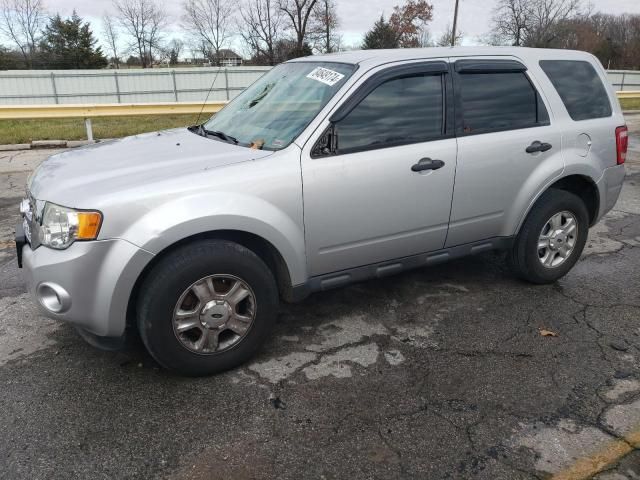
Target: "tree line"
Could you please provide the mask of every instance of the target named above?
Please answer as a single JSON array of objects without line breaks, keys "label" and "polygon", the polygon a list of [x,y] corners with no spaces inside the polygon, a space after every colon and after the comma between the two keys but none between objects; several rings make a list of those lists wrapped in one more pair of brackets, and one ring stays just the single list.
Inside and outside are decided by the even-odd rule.
[{"label": "tree line", "polygon": [[[0,0],[0,36],[8,43],[3,47],[0,43],[0,69],[15,68],[102,68],[110,64],[117,68],[123,63],[147,68],[159,63],[177,64],[186,54],[199,62],[221,65],[227,57],[231,46],[242,46],[242,54],[251,64],[272,65],[300,56],[346,49],[341,36],[336,0],[182,0],[182,13],[179,19],[170,18],[160,0],[113,0],[112,14],[105,14],[100,23],[98,34],[75,11],[69,19],[48,12],[42,0]],[[492,12],[491,30],[474,43],[551,48],[568,48],[590,51],[608,68],[640,68],[640,14],[614,15],[593,11],[585,0],[498,0]],[[432,38],[430,28],[435,8],[426,0],[404,0],[391,10],[389,17],[381,16],[364,35],[362,44],[356,47],[364,49],[422,47],[459,44],[464,37],[463,32],[453,32],[450,26],[439,38]],[[176,24],[180,24],[181,36],[171,38],[169,33]],[[98,46],[98,35],[103,46]]]},{"label": "tree line", "polygon": [[[640,14],[625,14],[615,15],[593,11],[590,5],[582,0],[498,0],[492,14],[491,31],[477,39],[477,43],[492,45],[506,45],[542,48],[576,49],[589,52],[597,56],[605,67],[611,69],[640,69]],[[403,7],[395,7],[388,21],[382,15],[365,35],[362,48],[396,48],[459,45],[463,37],[463,32],[452,32],[450,25],[439,38],[433,39],[429,33],[428,26],[433,14],[433,7],[422,0],[408,0]]]},{"label": "tree line", "polygon": [[0,0],[0,36],[9,42],[8,46],[0,46],[0,69],[13,68],[103,68],[109,61],[116,69],[123,63],[146,68],[161,62],[175,64],[188,50],[192,58],[218,66],[224,61],[231,45],[240,38],[246,55],[253,64],[274,65],[294,57],[340,50],[341,37],[337,34],[338,24],[335,0],[182,0],[182,16],[178,19],[183,35],[169,39],[170,26],[175,25],[176,20],[169,17],[160,0],[113,0],[112,14],[105,14],[102,19],[100,35],[105,48],[98,46],[98,40],[88,24],[75,13],[66,20],[57,14],[51,15],[46,9],[43,0]]},{"label": "tree line", "polygon": [[529,47],[573,49],[587,51],[597,56],[604,66],[611,69],[640,69],[640,14],[627,14],[615,15],[593,11],[590,5],[578,0],[498,0],[498,4],[494,12],[492,31],[485,40],[491,44],[504,44]]}]

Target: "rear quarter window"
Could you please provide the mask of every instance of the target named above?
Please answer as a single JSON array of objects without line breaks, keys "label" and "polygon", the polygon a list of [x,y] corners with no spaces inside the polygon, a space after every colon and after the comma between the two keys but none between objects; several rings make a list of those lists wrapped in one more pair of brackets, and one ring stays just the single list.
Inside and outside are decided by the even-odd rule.
[{"label": "rear quarter window", "polygon": [[597,72],[589,62],[569,60],[543,60],[539,62],[542,69],[548,77],[560,96],[571,118],[577,121],[611,116],[612,112],[611,106],[607,92]]}]

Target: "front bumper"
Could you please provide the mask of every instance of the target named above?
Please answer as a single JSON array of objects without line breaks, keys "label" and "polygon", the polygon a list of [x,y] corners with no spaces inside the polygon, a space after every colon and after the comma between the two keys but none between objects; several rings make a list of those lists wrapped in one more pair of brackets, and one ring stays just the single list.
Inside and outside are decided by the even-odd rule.
[{"label": "front bumper", "polygon": [[[23,268],[28,290],[46,316],[73,324],[97,336],[106,337],[118,337],[123,335],[125,329],[128,303],[136,281],[154,255],[124,240],[115,239],[102,241],[76,242],[65,250],[54,250],[42,246],[34,250],[27,244],[23,243],[19,249],[19,258],[21,252]],[[69,295],[60,311],[53,310],[47,297],[55,299],[57,292]]]}]

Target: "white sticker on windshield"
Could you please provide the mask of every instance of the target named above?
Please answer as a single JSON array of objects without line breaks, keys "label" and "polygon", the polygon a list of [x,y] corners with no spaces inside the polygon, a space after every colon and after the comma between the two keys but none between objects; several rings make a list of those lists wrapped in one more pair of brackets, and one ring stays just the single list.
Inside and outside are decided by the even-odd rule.
[{"label": "white sticker on windshield", "polygon": [[313,79],[321,82],[330,86],[333,86],[339,82],[345,76],[338,72],[328,69],[321,67],[317,67],[307,75],[307,78]]}]

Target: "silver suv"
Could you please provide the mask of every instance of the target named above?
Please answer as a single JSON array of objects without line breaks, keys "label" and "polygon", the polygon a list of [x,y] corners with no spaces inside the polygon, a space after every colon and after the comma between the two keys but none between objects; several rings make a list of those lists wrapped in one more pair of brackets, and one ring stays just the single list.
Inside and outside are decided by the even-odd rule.
[{"label": "silver suv", "polygon": [[117,347],[126,332],[137,330],[151,355],[164,367],[186,375],[205,375],[234,367],[250,358],[268,336],[277,315],[279,298],[295,302],[314,292],[491,250],[505,250],[516,275],[536,284],[551,283],[566,274],[580,257],[590,228],[614,205],[622,187],[628,135],[619,104],[597,59],[583,52],[510,48],[440,48],[355,52],[298,59],[275,67],[203,125],[136,136],[55,155],[46,160],[30,178],[16,237],[19,263],[23,265],[30,291],[48,316],[74,324],[87,340],[104,347]]}]

